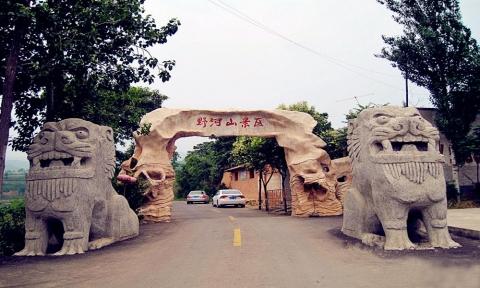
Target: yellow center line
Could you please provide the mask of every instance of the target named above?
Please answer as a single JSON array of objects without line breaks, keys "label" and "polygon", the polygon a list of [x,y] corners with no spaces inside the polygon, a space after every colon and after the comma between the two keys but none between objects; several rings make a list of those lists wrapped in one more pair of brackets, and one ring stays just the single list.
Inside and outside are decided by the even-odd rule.
[{"label": "yellow center line", "polygon": [[233,216],[229,216],[230,221],[234,222],[236,220]]},{"label": "yellow center line", "polygon": [[233,246],[236,247],[241,247],[241,233],[239,228],[235,228],[237,229],[234,229]]}]

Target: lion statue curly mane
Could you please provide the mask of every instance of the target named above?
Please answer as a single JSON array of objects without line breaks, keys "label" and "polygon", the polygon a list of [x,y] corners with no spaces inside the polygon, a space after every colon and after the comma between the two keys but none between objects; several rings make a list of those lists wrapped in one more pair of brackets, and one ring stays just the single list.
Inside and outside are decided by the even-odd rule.
[{"label": "lion statue curly mane", "polygon": [[348,148],[353,167],[353,176],[352,185],[345,197],[343,224],[342,230],[344,234],[356,238],[369,245],[381,245],[386,250],[414,249],[419,247],[411,242],[407,232],[415,223],[422,221],[427,231],[429,243],[432,247],[451,248],[460,247],[450,236],[447,227],[447,213],[446,190],[443,168],[444,156],[438,152],[439,131],[424,119],[415,108],[384,106],[363,110],[356,119],[349,123],[348,136]]},{"label": "lion statue curly mane", "polygon": [[[28,155],[30,165],[25,196],[26,209],[25,238],[25,248],[14,255],[21,256],[43,255],[52,252],[56,255],[75,254],[102,247],[117,241],[137,236],[139,231],[138,217],[130,208],[125,198],[117,194],[111,183],[115,162],[115,152],[112,128],[102,126],[80,119],[71,118],[56,122],[46,123],[29,148]],[[60,250],[54,251],[50,248],[56,245]]]}]

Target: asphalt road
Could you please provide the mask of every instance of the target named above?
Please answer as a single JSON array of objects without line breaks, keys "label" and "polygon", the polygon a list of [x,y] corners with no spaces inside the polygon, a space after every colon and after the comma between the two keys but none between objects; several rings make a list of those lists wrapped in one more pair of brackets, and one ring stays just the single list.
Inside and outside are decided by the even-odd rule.
[{"label": "asphalt road", "polygon": [[342,217],[318,218],[299,218],[284,216],[276,216],[248,208],[214,208],[205,204],[189,205],[175,201],[173,222],[142,225],[140,237],[81,255],[58,257],[8,257],[0,259],[0,287],[201,287],[393,287],[480,287],[480,242],[459,237],[455,237],[464,247],[453,250],[431,250],[411,252],[387,252],[362,246],[358,241],[345,237],[339,232]]}]

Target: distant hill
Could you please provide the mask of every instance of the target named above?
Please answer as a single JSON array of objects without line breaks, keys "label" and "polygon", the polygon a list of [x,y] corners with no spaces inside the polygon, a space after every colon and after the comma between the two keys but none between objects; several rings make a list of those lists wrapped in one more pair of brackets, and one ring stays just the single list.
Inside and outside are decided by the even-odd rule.
[{"label": "distant hill", "polygon": [[29,166],[29,164],[28,160],[24,159],[26,160],[6,160],[6,166],[5,171],[10,171],[8,170],[14,171],[18,171],[16,170],[23,169],[28,170]]}]

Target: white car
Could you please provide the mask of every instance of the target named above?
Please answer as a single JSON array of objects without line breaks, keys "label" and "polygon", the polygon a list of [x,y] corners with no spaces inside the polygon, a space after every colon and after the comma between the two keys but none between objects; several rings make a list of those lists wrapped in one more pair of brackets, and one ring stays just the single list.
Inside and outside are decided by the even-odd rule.
[{"label": "white car", "polygon": [[240,207],[245,207],[246,201],[245,197],[241,192],[241,191],[234,189],[223,189],[219,191],[213,196],[213,200],[212,204],[213,206],[218,208],[223,207],[229,205]]}]

